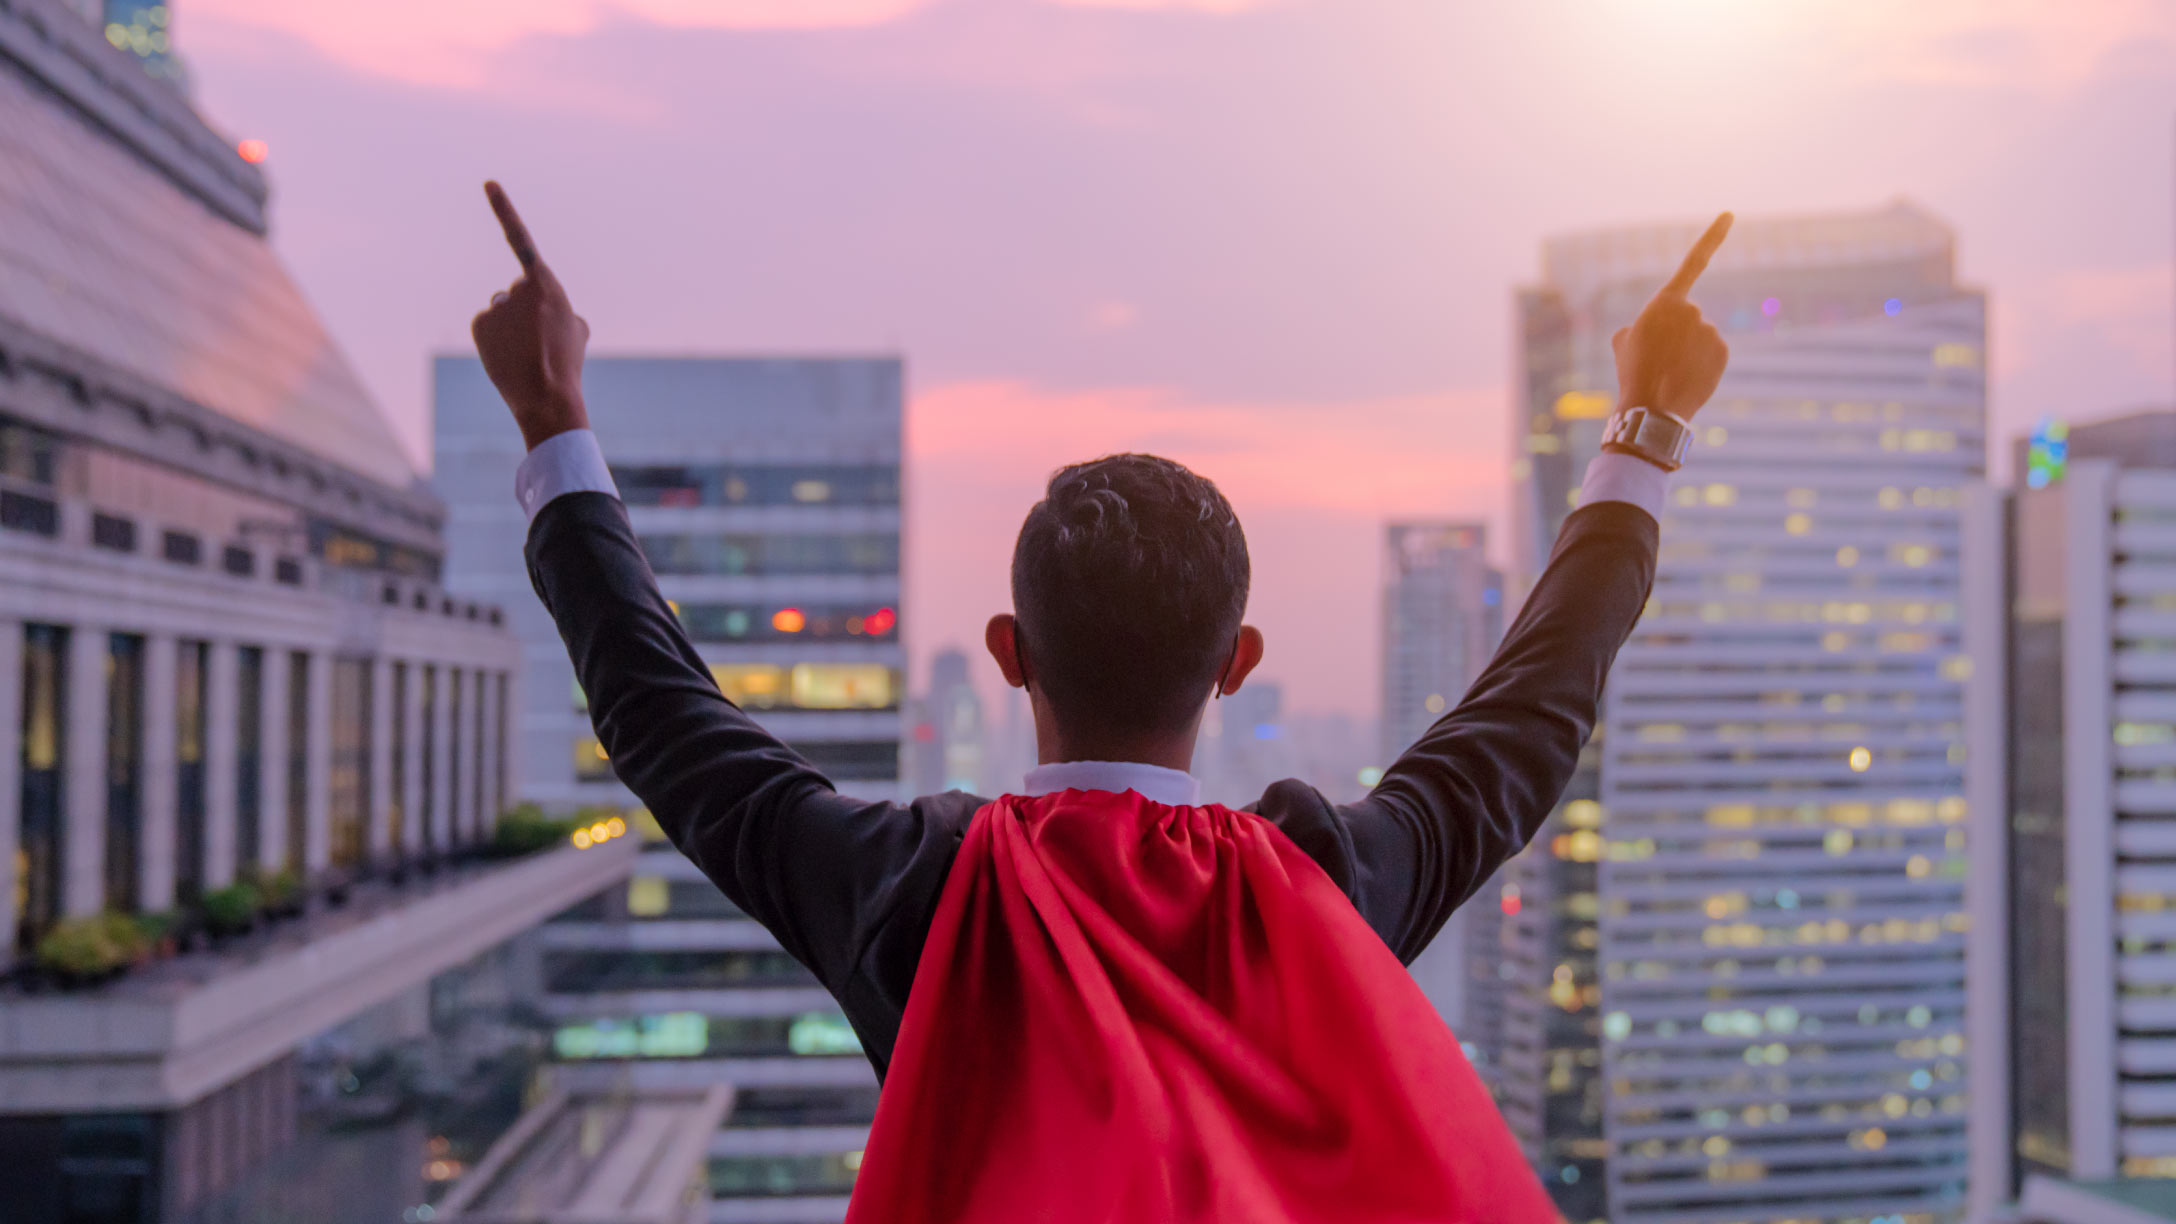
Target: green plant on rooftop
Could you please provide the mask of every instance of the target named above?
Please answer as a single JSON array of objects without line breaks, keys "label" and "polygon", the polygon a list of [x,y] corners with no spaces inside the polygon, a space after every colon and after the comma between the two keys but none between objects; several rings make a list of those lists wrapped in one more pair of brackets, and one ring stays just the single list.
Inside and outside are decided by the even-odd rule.
[{"label": "green plant on rooftop", "polygon": [[111,912],[59,921],[38,941],[33,955],[39,968],[65,986],[85,986],[105,981],[125,970],[144,954],[146,947],[141,930],[129,915]]},{"label": "green plant on rooftop", "polygon": [[536,803],[523,803],[503,813],[497,822],[489,849],[493,857],[511,858],[525,855],[566,843],[572,833],[582,822],[576,819],[555,818],[550,816]]},{"label": "green plant on rooftop", "polygon": [[214,936],[232,936],[248,931],[256,920],[262,905],[261,895],[255,886],[247,882],[238,882],[226,887],[210,890],[203,895],[199,903],[206,927]]}]

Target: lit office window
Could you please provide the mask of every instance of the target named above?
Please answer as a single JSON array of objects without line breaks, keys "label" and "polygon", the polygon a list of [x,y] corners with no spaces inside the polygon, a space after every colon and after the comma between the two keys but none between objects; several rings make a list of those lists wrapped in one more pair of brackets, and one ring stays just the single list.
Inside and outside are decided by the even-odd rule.
[{"label": "lit office window", "polygon": [[791,675],[792,705],[807,709],[890,709],[897,704],[893,670],[887,666],[875,664],[813,663],[794,666]]},{"label": "lit office window", "polygon": [[793,665],[712,663],[710,670],[722,693],[737,705],[750,709],[793,709],[826,710],[896,708],[898,696],[897,671],[885,665],[853,663],[809,663]]},{"label": "lit office window", "polygon": [[105,887],[108,907],[132,912],[138,905],[141,861],[141,776],[144,735],[143,686],[144,678],[144,640],[137,635],[111,634],[106,664],[107,718]]},{"label": "lit office window", "polygon": [[711,675],[725,697],[735,704],[750,709],[762,709],[787,706],[791,700],[786,667],[769,664],[711,664]]}]

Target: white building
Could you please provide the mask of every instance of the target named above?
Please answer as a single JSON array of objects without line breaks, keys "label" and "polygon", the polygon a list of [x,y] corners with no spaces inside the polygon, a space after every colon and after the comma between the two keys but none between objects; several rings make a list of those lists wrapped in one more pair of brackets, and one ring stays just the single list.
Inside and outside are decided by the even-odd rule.
[{"label": "white building", "polygon": [[2015,698],[1975,705],[1973,771],[1973,784],[2003,806],[2007,834],[1974,856],[1974,938],[2010,952],[2006,965],[1976,982],[1974,1047],[2008,1049],[2012,1057],[1974,1069],[1986,1122],[1974,1144],[1975,1206],[1992,1211],[2037,1175],[2054,1183],[2176,1179],[2176,661],[2176,413],[2164,411],[2040,431],[2019,471],[2021,488],[2010,498],[1984,498],[1976,525],[1997,561],[1974,574],[1982,599],[2000,608],[2007,589],[2012,619],[1986,627],[1976,654]]},{"label": "white building", "polygon": [[[1591,948],[1591,968],[1566,959],[1528,989],[1550,995],[1547,1011],[1599,1016],[1601,1133],[1610,1219],[1630,1222],[1780,1220],[1932,1224],[1962,1211],[1966,1154],[1964,688],[1969,676],[1960,620],[1961,502],[1984,469],[1984,299],[1954,282],[1949,230],[1910,205],[1863,213],[1740,222],[1694,297],[1732,344],[1731,371],[1700,419],[1701,443],[1673,486],[1653,600],[1613,674],[1604,712],[1598,798],[1535,848],[1570,871],[1591,863],[1592,890],[1559,889],[1563,949]],[[1529,378],[1545,395],[1525,419],[1530,539],[1545,540],[1578,491],[1544,489],[1541,476],[1585,462],[1579,440],[1614,401],[1610,338],[1666,276],[1699,231],[1687,225],[1604,231],[1547,244],[1545,299],[1557,325],[1530,334]]]},{"label": "white building", "polygon": [[[904,653],[900,643],[902,365],[896,358],[664,359],[595,357],[586,364],[588,410],[652,568],[722,690],[849,792],[890,799],[900,790]],[[712,1219],[747,1224],[841,1220],[875,1105],[877,1082],[836,1005],[813,978],[670,846],[654,844],[644,852],[628,885],[564,915],[541,931],[544,1010],[554,1020],[561,1083],[602,1090],[623,1072],[640,1092],[707,1083],[734,1086],[734,1103],[709,1149]],[[504,602],[525,654],[528,697],[518,716],[524,764],[512,784],[518,795],[558,808],[631,801],[595,741],[562,641],[533,594],[520,556],[526,523],[511,491],[523,444],[474,357],[442,357],[436,365],[437,480],[452,506],[448,556],[465,593]]]},{"label": "white building", "polygon": [[[0,898],[0,1140],[9,1170],[0,1216],[36,1220],[53,1203],[104,1221],[174,1217],[217,1193],[294,1138],[294,1047],[472,957],[626,871],[625,852],[549,853],[495,869],[459,862],[491,836],[512,762],[505,715],[518,694],[517,651],[495,609],[443,591],[442,508],[264,240],[266,183],[174,93],[56,0],[0,0]],[[244,881],[300,890],[301,917],[206,951],[181,951],[96,988],[34,991],[39,956],[105,913],[120,927],[156,923],[191,943],[213,901]]]}]

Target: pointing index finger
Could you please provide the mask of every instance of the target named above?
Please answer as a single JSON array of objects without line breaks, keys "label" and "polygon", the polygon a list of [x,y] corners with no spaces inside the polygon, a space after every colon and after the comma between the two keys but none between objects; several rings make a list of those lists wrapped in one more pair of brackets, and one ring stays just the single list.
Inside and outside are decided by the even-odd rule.
[{"label": "pointing index finger", "polygon": [[540,262],[534,243],[523,222],[504,189],[495,181],[487,181],[484,186],[488,201],[502,228],[506,240],[525,272],[533,272]]},{"label": "pointing index finger", "polygon": [[1682,297],[1687,295],[1729,233],[1735,217],[1728,211],[1721,213],[1691,249],[1676,272],[1661,290],[1662,294]]}]

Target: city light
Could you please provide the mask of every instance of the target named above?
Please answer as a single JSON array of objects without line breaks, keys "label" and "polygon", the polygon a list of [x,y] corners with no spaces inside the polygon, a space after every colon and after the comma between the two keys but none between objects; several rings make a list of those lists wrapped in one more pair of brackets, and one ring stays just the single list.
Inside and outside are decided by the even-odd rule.
[{"label": "city light", "polygon": [[775,613],[771,619],[772,627],[779,632],[789,634],[798,634],[805,628],[807,621],[806,615],[796,608],[785,608]]},{"label": "city light", "polygon": [[254,165],[264,163],[269,155],[268,145],[264,140],[251,138],[240,141],[236,147],[237,154],[243,161]]}]

